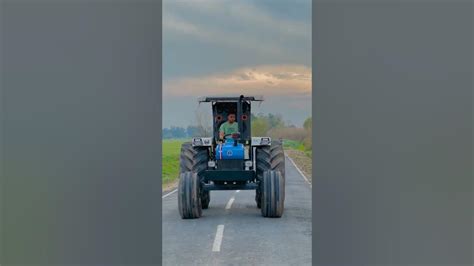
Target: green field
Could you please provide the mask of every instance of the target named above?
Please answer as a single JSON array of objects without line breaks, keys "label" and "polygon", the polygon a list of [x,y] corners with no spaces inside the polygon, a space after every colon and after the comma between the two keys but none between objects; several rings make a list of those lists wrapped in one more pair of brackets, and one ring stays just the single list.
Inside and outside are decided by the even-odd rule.
[{"label": "green field", "polygon": [[292,140],[284,139],[283,142],[283,146],[284,148],[298,150],[305,151],[305,149],[304,145],[300,142]]},{"label": "green field", "polygon": [[186,140],[178,140],[172,139],[174,140],[163,140],[162,152],[163,156],[162,163],[162,180],[163,184],[170,183],[178,178],[179,166],[179,157],[181,148],[181,144]]},{"label": "green field", "polygon": [[284,149],[289,149],[298,150],[304,152],[306,156],[312,158],[312,152],[311,150],[307,150],[303,144],[302,142],[292,140],[284,139],[283,142]]}]

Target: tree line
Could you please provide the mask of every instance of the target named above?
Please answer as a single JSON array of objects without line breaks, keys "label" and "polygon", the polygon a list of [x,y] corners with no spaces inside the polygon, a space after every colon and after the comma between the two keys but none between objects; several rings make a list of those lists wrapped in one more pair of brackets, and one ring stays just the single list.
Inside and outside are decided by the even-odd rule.
[{"label": "tree line", "polygon": [[173,139],[197,137],[200,136],[200,130],[198,126],[188,126],[186,127],[172,126],[168,128],[163,128],[162,133],[163,138],[166,139]]},{"label": "tree line", "polygon": [[303,124],[303,127],[297,127],[289,122],[284,122],[283,118],[280,114],[274,115],[276,114],[258,114],[255,116],[253,116],[252,125],[252,136],[269,136],[275,139],[284,139],[293,140],[299,142],[303,144],[306,150],[311,150],[312,144],[312,118],[310,117],[306,118]]}]

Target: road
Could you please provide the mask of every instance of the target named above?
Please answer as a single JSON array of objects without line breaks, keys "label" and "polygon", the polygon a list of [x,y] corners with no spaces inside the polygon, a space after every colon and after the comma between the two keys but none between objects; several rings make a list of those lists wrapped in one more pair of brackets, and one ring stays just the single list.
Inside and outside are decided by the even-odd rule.
[{"label": "road", "polygon": [[312,234],[311,221],[312,217],[311,202],[311,187],[291,161],[286,158],[286,187],[285,210],[282,218],[263,218],[255,202],[255,191],[251,190],[231,191],[211,191],[211,201],[208,209],[203,211],[203,216],[198,219],[184,220],[180,218],[177,207],[177,199],[176,192],[164,195],[162,212],[163,216],[163,243],[163,265],[311,265],[311,242]]}]

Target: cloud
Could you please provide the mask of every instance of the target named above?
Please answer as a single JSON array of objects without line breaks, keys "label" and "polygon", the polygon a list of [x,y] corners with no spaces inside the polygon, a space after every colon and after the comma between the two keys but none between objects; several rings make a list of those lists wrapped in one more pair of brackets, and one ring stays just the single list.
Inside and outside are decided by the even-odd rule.
[{"label": "cloud", "polygon": [[217,27],[190,22],[178,16],[168,12],[163,14],[163,21],[164,37],[166,38],[180,35],[189,36],[204,42],[215,44],[221,44],[239,49],[243,49],[250,50],[254,52],[262,53],[274,56],[279,55],[283,53],[283,49],[273,43],[268,42],[263,44],[257,37],[252,38],[247,34],[237,34],[231,31],[226,30],[222,30]]},{"label": "cloud", "polygon": [[297,37],[309,40],[311,39],[311,24],[298,21],[289,20],[287,19],[277,18],[271,14],[252,5],[239,1],[232,1],[233,5],[229,5],[230,13],[233,17],[240,21],[249,25],[257,25],[264,29],[268,31],[273,31],[281,35],[292,37]]},{"label": "cloud", "polygon": [[163,87],[165,97],[182,96],[226,95],[248,95],[281,96],[299,98],[311,97],[311,91],[312,77],[311,68],[301,65],[261,65],[263,66],[247,67],[238,69],[225,73],[219,73],[210,75],[193,77],[180,78],[171,80],[165,83]]},{"label": "cloud", "polygon": [[[169,11],[179,13],[186,9],[195,11],[207,16],[218,17],[220,21],[223,18],[228,21],[232,20],[237,23],[247,25],[251,27],[256,27],[281,34],[300,38],[311,39],[311,25],[310,21],[305,22],[278,17],[264,9],[259,8],[251,3],[240,0],[238,1],[212,0],[196,0],[183,2],[172,0],[174,1],[165,1],[165,14]],[[166,24],[166,19],[164,19],[164,24]]]},{"label": "cloud", "polygon": [[193,35],[193,36],[205,38],[208,34],[197,26],[174,15],[169,13],[164,13],[163,16],[163,26],[166,33],[166,30],[170,30],[176,32],[184,34]]},{"label": "cloud", "polygon": [[236,49],[243,49],[252,53],[265,54],[276,57],[295,52],[287,43],[311,43],[311,21],[300,21],[279,17],[250,3],[242,1],[208,0],[180,1],[168,0],[164,1],[163,26],[165,39],[171,38],[188,37],[201,41]]}]

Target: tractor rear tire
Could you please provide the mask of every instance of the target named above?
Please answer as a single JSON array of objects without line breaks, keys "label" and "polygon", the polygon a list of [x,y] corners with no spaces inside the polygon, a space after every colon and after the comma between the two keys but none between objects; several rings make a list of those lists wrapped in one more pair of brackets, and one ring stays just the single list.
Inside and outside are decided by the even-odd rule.
[{"label": "tractor rear tire", "polygon": [[[263,173],[269,170],[280,171],[284,181],[285,177],[285,158],[282,143],[277,140],[272,140],[271,146],[258,147],[256,151],[256,163],[257,177],[260,182],[263,178]],[[257,189],[255,198],[258,208],[261,208],[262,186],[261,188],[261,184]]]},{"label": "tractor rear tire", "polygon": [[281,142],[276,140],[272,140],[271,146],[257,147],[256,153],[257,175],[263,175],[263,172],[269,170],[279,170],[284,179],[285,175],[285,157],[283,147]]},{"label": "tractor rear tire", "polygon": [[283,214],[284,209],[285,187],[285,181],[279,170],[277,171],[269,170],[271,171],[265,171],[263,175],[262,186],[261,206],[261,210],[262,216],[267,217],[280,218]]},{"label": "tractor rear tire", "polygon": [[184,219],[190,219],[199,218],[202,214],[201,196],[200,191],[199,179],[196,173],[190,172],[185,172],[180,174],[180,178],[178,188],[178,207],[180,215]]},{"label": "tractor rear tire", "polygon": [[209,159],[209,155],[207,147],[193,147],[191,142],[186,142],[182,144],[180,158],[180,173],[189,171],[197,173],[198,177],[203,171],[207,169],[207,164]]},{"label": "tractor rear tire", "polygon": [[[197,173],[201,185],[201,180],[200,175],[203,171],[207,169],[207,164],[209,160],[209,155],[207,147],[193,147],[191,142],[186,142],[182,144],[180,158],[180,173],[183,173],[189,171]],[[209,205],[210,199],[210,193],[208,190],[207,192],[201,189],[201,203],[203,209],[207,209]]]}]

